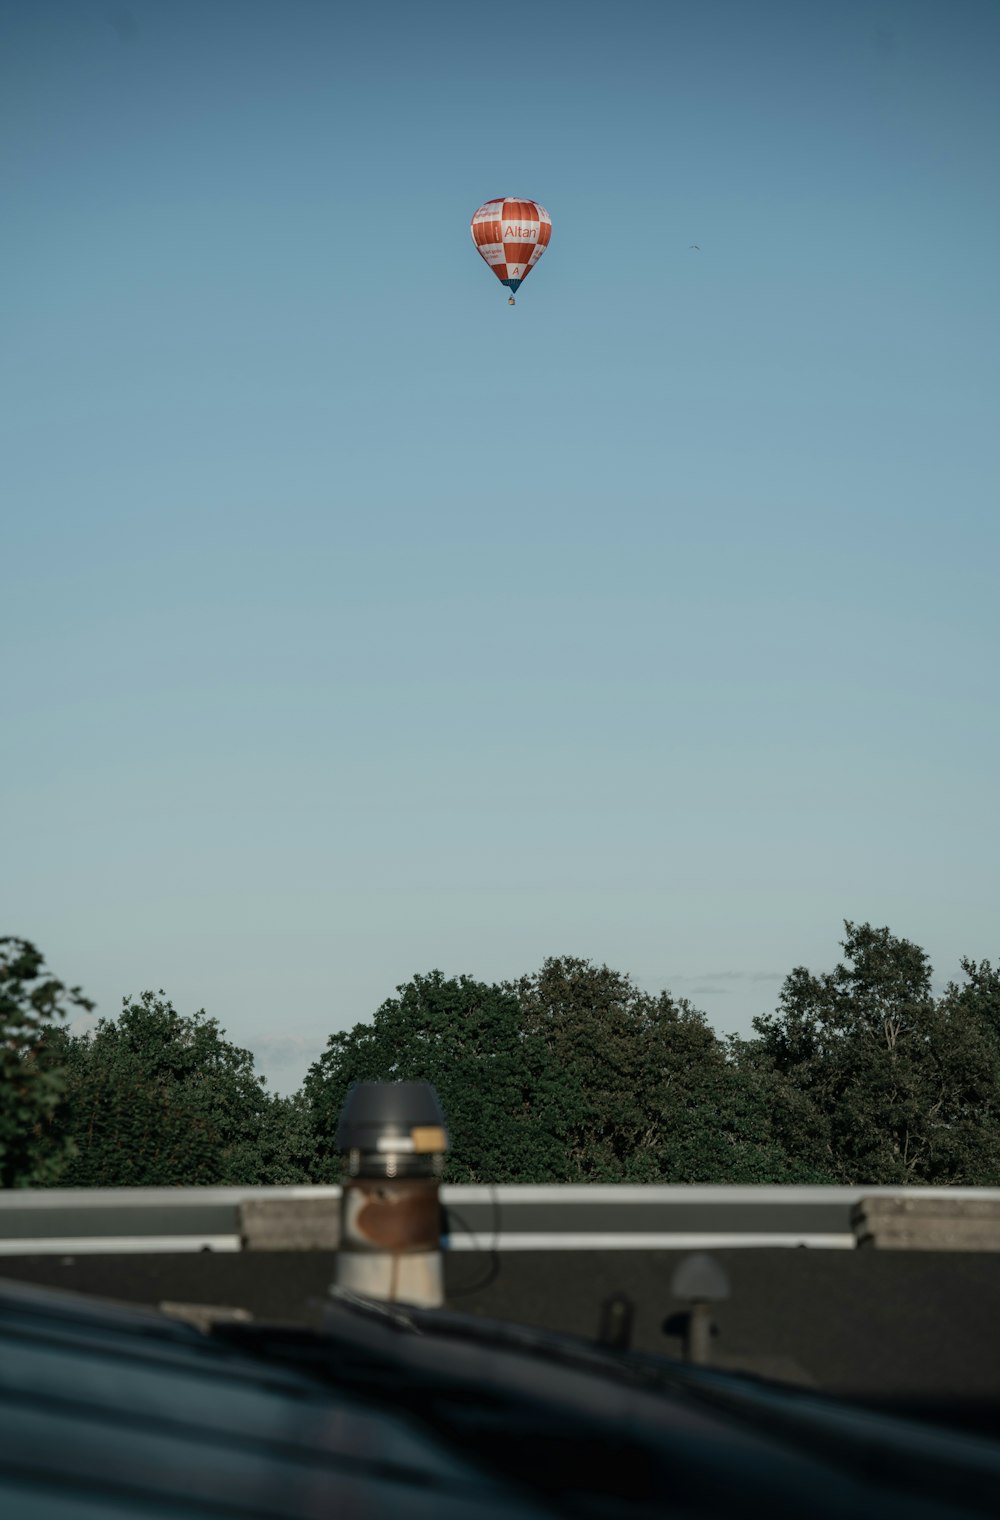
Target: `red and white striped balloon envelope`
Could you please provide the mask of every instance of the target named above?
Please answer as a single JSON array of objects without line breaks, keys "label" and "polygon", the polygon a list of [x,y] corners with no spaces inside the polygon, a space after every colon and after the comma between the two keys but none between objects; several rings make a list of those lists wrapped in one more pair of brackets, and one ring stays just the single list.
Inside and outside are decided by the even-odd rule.
[{"label": "red and white striped balloon envelope", "polygon": [[471,225],[471,234],[478,251],[497,277],[511,292],[511,305],[515,292],[542,255],[550,240],[552,225],[548,212],[535,201],[511,197],[499,197],[486,202],[474,213]]}]

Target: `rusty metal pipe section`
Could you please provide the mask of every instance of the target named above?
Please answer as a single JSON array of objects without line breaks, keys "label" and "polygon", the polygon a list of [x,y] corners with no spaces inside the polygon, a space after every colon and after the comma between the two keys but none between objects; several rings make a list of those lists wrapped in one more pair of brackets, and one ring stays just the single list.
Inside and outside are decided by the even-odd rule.
[{"label": "rusty metal pipe section", "polygon": [[433,1085],[422,1082],[358,1082],[350,1089],[341,1112],[335,1142],[344,1162],[340,1241],[336,1262],[334,1285],[382,1301],[437,1307],[444,1303],[439,1186],[449,1142],[441,1106]]}]

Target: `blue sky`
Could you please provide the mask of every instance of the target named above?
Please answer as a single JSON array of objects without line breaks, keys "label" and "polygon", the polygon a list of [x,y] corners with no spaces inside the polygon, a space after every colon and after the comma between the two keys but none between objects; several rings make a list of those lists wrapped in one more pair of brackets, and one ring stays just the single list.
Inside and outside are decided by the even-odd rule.
[{"label": "blue sky", "polygon": [[[10,0],[0,10],[0,180],[4,209],[0,445],[4,559],[3,931],[27,936],[113,1015],[123,994],[162,986],[184,1012],[205,1005],[282,1089],[293,1086],[332,1030],[354,1024],[416,970],[513,977],[555,953],[587,956],[694,998],[720,1030],[747,1029],[794,965],[831,966],[844,917],[886,925],[925,946],[943,983],[964,955],[997,957],[998,612],[999,11],[993,0],[819,4],[794,0],[537,4],[508,27],[488,7],[295,0],[132,0],[116,5]],[[494,194],[533,196],[553,215],[553,242],[511,309],[468,237],[472,211]]]}]

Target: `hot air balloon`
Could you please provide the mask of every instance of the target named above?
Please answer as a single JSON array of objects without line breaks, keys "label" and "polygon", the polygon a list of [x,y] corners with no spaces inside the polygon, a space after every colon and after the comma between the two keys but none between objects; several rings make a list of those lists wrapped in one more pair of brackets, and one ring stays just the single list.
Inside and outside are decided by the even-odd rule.
[{"label": "hot air balloon", "polygon": [[515,304],[514,293],[540,258],[550,240],[552,224],[548,213],[535,201],[501,196],[486,202],[474,213],[471,225],[471,234],[478,251],[497,277],[511,292],[508,303],[511,307]]}]

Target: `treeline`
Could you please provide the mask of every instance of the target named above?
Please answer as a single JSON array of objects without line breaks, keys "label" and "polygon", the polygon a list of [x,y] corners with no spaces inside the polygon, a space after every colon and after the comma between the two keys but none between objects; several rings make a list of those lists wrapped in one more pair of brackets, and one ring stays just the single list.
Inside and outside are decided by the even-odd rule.
[{"label": "treeline", "polygon": [[920,947],[881,928],[847,922],[841,962],[824,974],[796,967],[783,982],[776,1011],[755,1020],[753,1038],[722,1040],[686,999],[641,991],[627,975],[577,958],[556,958],[515,982],[488,985],[468,976],[417,975],[353,1030],[335,1033],[293,1097],[272,1095],[243,1050],[205,1012],[182,1016],[161,991],[125,999],[121,1015],[82,1035],[69,1032],[64,1020],[90,1001],[48,974],[39,951],[21,939],[0,940],[0,1186],[95,1186],[330,1182],[340,1177],[334,1138],[339,1108],[352,1081],[429,1079],[441,1095],[453,1143],[446,1176],[457,1182],[818,1183],[997,1185],[1000,1180],[1000,967],[964,960],[962,981],[933,996],[929,960]]}]

